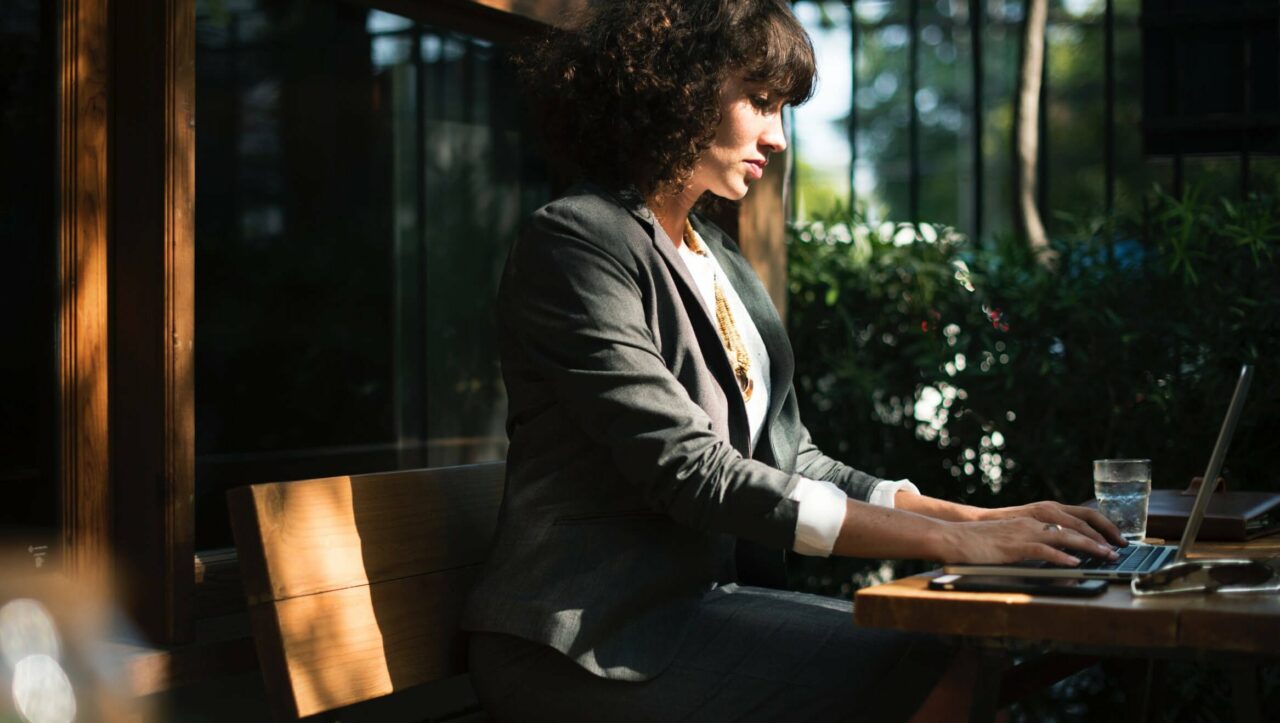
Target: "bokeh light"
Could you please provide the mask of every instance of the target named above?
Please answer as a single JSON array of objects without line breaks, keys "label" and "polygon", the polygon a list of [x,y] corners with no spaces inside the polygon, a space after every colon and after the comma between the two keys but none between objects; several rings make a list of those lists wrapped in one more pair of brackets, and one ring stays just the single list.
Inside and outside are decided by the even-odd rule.
[{"label": "bokeh light", "polygon": [[42,604],[30,598],[18,598],[0,607],[0,654],[10,669],[15,669],[22,660],[33,655],[45,655],[56,661],[60,659],[60,643],[59,636],[51,616]]},{"label": "bokeh light", "polygon": [[32,654],[20,660],[14,668],[13,685],[13,696],[16,707],[25,720],[31,723],[70,723],[75,719],[76,705],[73,689],[69,678],[57,660],[45,654]]}]

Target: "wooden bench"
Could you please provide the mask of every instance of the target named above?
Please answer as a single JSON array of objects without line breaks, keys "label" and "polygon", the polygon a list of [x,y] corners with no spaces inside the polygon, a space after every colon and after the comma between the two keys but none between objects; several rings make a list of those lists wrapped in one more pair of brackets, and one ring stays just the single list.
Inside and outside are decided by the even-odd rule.
[{"label": "wooden bench", "polygon": [[285,721],[330,711],[466,672],[465,638],[456,629],[462,606],[490,543],[503,490],[504,464],[489,464],[251,485],[229,491],[228,500],[256,648],[273,713]]}]

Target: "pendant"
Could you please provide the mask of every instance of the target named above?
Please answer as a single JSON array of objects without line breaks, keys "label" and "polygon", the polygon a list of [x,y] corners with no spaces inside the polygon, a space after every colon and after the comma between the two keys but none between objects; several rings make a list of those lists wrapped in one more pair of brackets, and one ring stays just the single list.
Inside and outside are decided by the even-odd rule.
[{"label": "pendant", "polygon": [[739,367],[735,369],[735,376],[739,384],[744,400],[749,402],[753,393],[753,381],[749,376],[747,372],[744,368]]}]

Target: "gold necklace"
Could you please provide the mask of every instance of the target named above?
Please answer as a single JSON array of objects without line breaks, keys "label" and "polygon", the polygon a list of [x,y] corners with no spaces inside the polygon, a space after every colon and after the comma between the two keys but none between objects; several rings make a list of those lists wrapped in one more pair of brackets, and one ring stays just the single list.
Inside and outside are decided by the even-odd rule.
[{"label": "gold necklace", "polygon": [[[715,302],[715,314],[721,340],[728,355],[734,375],[744,399],[750,401],[753,391],[753,382],[749,374],[751,363],[750,356],[737,329],[727,297],[718,281],[713,259],[712,274]],[[686,219],[683,240],[691,252],[701,257],[709,257],[707,250],[703,247],[693,229],[690,221]]]}]

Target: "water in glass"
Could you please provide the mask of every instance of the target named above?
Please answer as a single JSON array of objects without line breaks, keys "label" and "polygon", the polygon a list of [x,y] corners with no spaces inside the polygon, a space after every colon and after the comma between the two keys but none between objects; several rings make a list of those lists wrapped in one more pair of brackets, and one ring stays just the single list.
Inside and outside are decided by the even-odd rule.
[{"label": "water in glass", "polygon": [[1130,541],[1139,541],[1145,538],[1151,485],[1150,464],[1149,460],[1097,460],[1095,464],[1095,495],[1103,515],[1116,524],[1125,538]]}]

